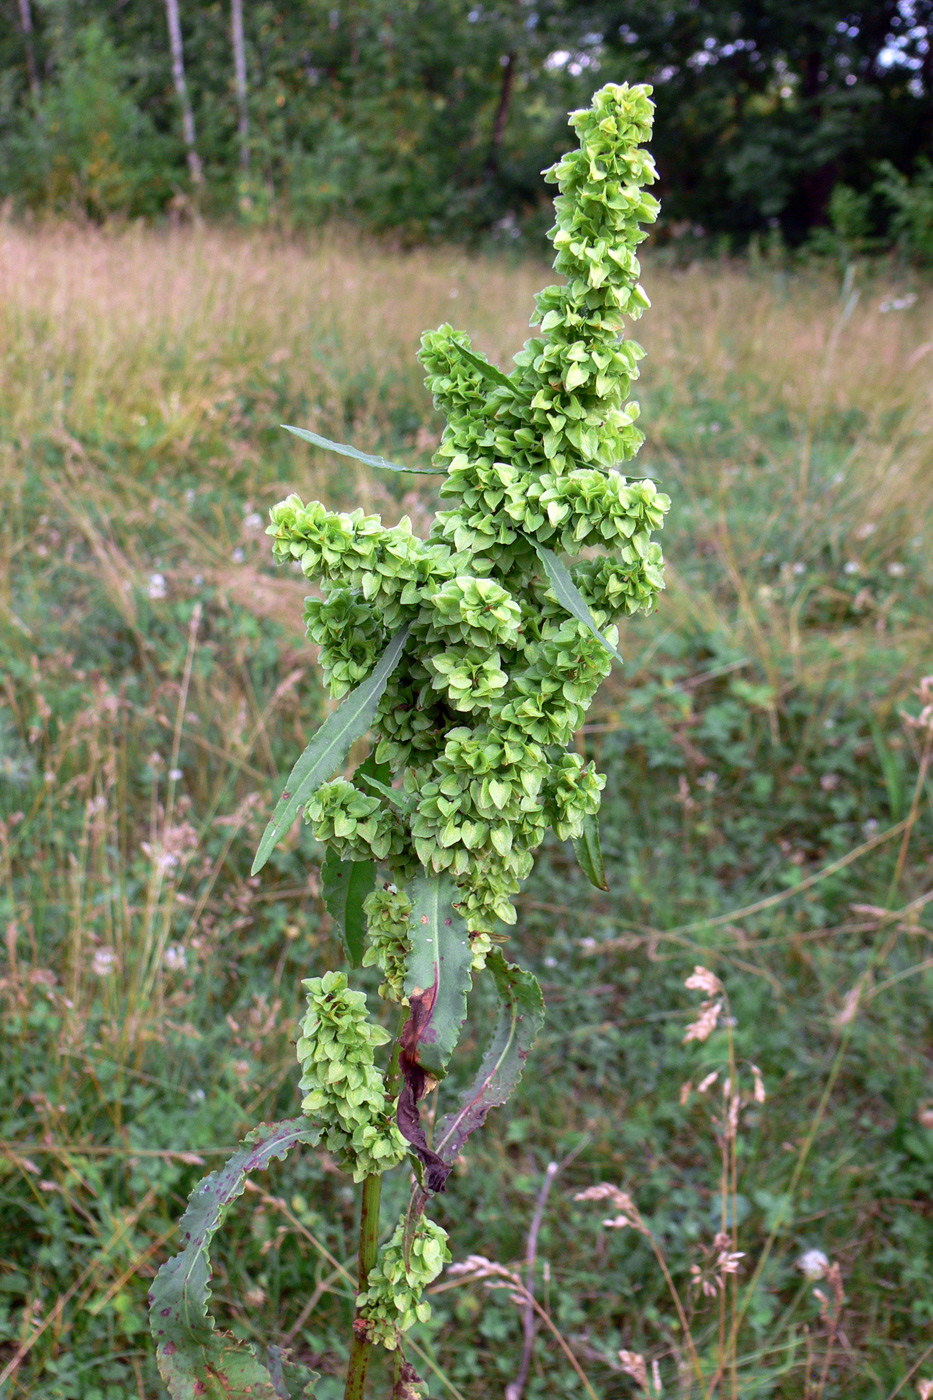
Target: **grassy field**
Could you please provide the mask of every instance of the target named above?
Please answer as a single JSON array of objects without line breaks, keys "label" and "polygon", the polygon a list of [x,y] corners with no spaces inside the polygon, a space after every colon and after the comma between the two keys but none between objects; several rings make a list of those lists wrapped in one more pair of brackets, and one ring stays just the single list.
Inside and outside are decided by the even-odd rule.
[{"label": "grassy field", "polygon": [[[517,1097],[476,1136],[437,1209],[454,1251],[521,1269],[550,1160],[561,1164],[543,1209],[533,1271],[537,1296],[601,1400],[644,1394],[619,1351],[642,1354],[669,1396],[894,1399],[933,1377],[933,773],[933,508],[933,290],[857,276],[845,288],[815,273],[716,266],[678,271],[647,263],[640,467],[672,495],[663,606],[622,633],[626,667],[608,682],[579,741],[609,775],[602,829],[611,894],[587,886],[567,848],[552,840],[526,890],[510,952],[541,977],[549,1018]],[[0,1054],[0,1397],[21,1400],[156,1400],[164,1395],[150,1356],[144,1298],[192,1184],[257,1121],[297,1111],[293,1043],[302,977],[338,964],[338,947],[319,899],[319,848],[298,829],[257,880],[247,874],[278,783],[323,712],[324,697],[301,626],[302,578],[273,570],[263,530],[268,507],[290,490],[427,524],[433,489],[319,455],[277,428],[289,421],[413,464],[427,459],[440,431],[413,355],[422,329],[450,319],[502,363],[520,346],[544,267],[475,261],[456,253],[394,254],[336,237],[317,245],[205,231],[26,231],[0,226]],[[354,1193],[332,1165],[309,1153],[258,1181],[215,1252],[214,1313],[242,1336],[284,1340],[322,1371],[321,1400],[341,1396],[355,1243]],[[433,1320],[418,1335],[432,1396],[497,1397],[520,1370],[523,1318],[507,1292],[449,1278],[436,1285]],[[524,1394],[532,1400],[586,1393],[550,1329],[539,1330]],[[730,1016],[705,1044],[683,1038],[704,997],[683,985],[697,963],[723,979]],[[599,1182],[627,1191],[641,1212],[637,1228],[606,1228],[620,1203],[574,1199]],[[724,1078],[740,1081],[747,1104],[723,1119]],[[400,1172],[387,1187],[386,1226],[407,1190]],[[452,1079],[468,1076],[478,1047],[466,1045]],[[824,1254],[808,1278],[798,1264],[806,1250]]]}]

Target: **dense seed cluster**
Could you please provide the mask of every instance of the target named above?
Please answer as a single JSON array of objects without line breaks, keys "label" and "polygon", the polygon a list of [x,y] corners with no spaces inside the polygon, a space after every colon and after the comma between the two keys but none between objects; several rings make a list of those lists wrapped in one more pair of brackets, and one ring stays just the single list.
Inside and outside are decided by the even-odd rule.
[{"label": "dense seed cluster", "polygon": [[434,1280],[451,1257],[447,1244],[447,1232],[423,1215],[406,1240],[405,1217],[400,1221],[388,1243],[381,1249],[378,1261],[369,1274],[366,1290],[357,1296],[357,1309],[367,1324],[370,1340],[392,1350],[399,1346],[400,1336],[417,1321],[426,1322],[431,1314],[430,1304],[422,1297],[424,1288]]},{"label": "dense seed cluster", "polygon": [[341,778],[323,786],[306,809],[317,839],[332,843],[343,858],[377,858],[401,887],[416,863],[454,875],[480,967],[497,921],[514,923],[513,900],[549,825],[563,838],[580,836],[586,817],[597,811],[604,779],[567,748],[611,663],[608,653],[588,628],[564,609],[547,580],[536,546],[577,557],[569,572],[599,628],[615,642],[617,619],[652,607],[663,584],[660,546],[651,539],[670,503],[652,481],[628,479],[616,470],[635,456],[642,441],[635,404],[626,399],[643,351],[622,337],[624,316],[638,317],[646,306],[635,250],[659,206],[643,187],[656,179],[651,156],[640,147],[651,132],[649,88],[609,85],[571,119],[581,144],[548,173],[558,183],[555,268],[566,280],[539,293],[533,321],[541,330],[518,354],[509,377],[486,370],[466,337],[445,326],[424,335],[419,358],[447,426],[434,463],[447,471],[440,491],[445,502],[426,541],[414,536],[407,518],[391,528],[361,511],[340,515],[292,496],[273,509],[270,531],[278,561],[296,560],[326,596],[307,600],[306,618],[332,691],[338,697],[369,674],[394,631],[410,628],[401,662],[389,679],[376,716],[377,758],[400,773],[407,810],[400,813]]},{"label": "dense seed cluster", "polygon": [[302,1024],[296,1050],[301,1068],[302,1111],[324,1127],[322,1142],[358,1183],[370,1174],[384,1172],[401,1161],[408,1147],[395,1126],[387,1100],[383,1078],[374,1063],[374,1049],[391,1039],[385,1030],[368,1019],[365,993],[348,990],[346,974],[331,971],[323,976],[303,981],[309,1006]]}]

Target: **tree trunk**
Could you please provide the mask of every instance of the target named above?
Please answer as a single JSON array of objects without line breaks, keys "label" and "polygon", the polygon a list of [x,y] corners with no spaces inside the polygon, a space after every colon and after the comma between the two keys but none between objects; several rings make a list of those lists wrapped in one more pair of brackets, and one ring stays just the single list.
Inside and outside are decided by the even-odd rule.
[{"label": "tree trunk", "polygon": [[231,29],[234,58],[236,89],[239,115],[238,126],[240,153],[240,163],[244,174],[248,174],[250,162],[248,100],[242,0],[231,0]]},{"label": "tree trunk", "polygon": [[494,120],[489,149],[485,165],[486,176],[494,176],[499,170],[501,148],[508,119],[515,76],[515,52],[508,52],[502,60],[502,78],[498,105]]},{"label": "tree trunk", "polygon": [[19,6],[21,21],[25,44],[26,59],[30,90],[34,97],[38,98],[40,94],[40,88],[33,41],[33,28],[30,4],[30,0],[19,0]]},{"label": "tree trunk", "polygon": [[185,77],[179,7],[179,0],[165,0],[167,21],[171,48],[173,81],[182,116],[183,135],[187,153],[187,161],[193,185],[198,188],[204,184],[203,169],[196,147],[194,119]]}]

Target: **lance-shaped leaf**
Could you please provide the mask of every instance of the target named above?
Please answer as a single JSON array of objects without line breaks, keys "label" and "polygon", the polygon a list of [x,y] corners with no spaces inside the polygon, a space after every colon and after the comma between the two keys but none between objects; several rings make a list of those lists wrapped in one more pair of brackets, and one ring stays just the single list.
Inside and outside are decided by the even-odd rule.
[{"label": "lance-shaped leaf", "polygon": [[444,1076],[450,1056],[459,1039],[466,1016],[466,997],[471,985],[472,952],[465,923],[452,906],[458,890],[449,876],[422,871],[412,884],[412,907],[409,929],[411,948],[407,963],[404,987],[412,1011],[409,1026],[417,1019],[417,1029],[412,1031],[407,1047],[410,1058],[414,1059],[425,1073],[438,1080]]},{"label": "lance-shaped leaf", "polygon": [[443,1118],[435,1133],[433,1148],[450,1166],[454,1163],[471,1133],[482,1125],[490,1109],[505,1103],[518,1083],[527,1057],[544,1020],[544,1002],[539,985],[533,974],[508,963],[497,949],[487,956],[487,965],[495,984],[499,1000],[499,1014],[495,1032],[474,1080],[457,1109]]},{"label": "lance-shaped leaf", "polygon": [[472,951],[465,924],[452,907],[457,888],[451,878],[424,871],[417,877],[412,888],[413,907],[409,927],[411,950],[407,961],[404,989],[409,1000],[410,1014],[400,1036],[400,1068],[404,1079],[397,1106],[397,1125],[426,1169],[425,1183],[430,1191],[442,1191],[451,1167],[429,1149],[417,1106],[429,1083],[444,1076],[449,1058],[458,1041],[466,1015],[466,996],[471,984]]},{"label": "lance-shaped leaf", "polygon": [[179,1228],[186,1247],[161,1268],[150,1291],[150,1325],[156,1345],[159,1370],[173,1400],[305,1400],[312,1394],[316,1375],[284,1361],[280,1353],[272,1353],[268,1366],[252,1347],[216,1330],[207,1309],[210,1293],[209,1245],[232,1202],[243,1192],[247,1175],[284,1156],[297,1143],[317,1144],[321,1131],[305,1117],[274,1124],[263,1124],[253,1131],[226,1165],[202,1180],[192,1194]]},{"label": "lance-shaped leaf", "polygon": [[361,965],[365,941],[365,921],[362,904],[375,887],[376,866],[374,861],[341,861],[334,849],[329,847],[321,868],[321,886],[324,903],[337,928],[350,965],[355,968]]},{"label": "lance-shaped leaf", "polygon": [[255,875],[265,864],[278,841],[287,832],[299,811],[307,804],[313,794],[343,763],[353,743],[368,732],[389,677],[399,662],[408,634],[407,626],[394,635],[371,675],[345,697],[341,704],[323,723],[293,769],[260,843],[251,873]]},{"label": "lance-shaped leaf", "polygon": [[554,553],[536,541],[531,540],[541,561],[549,582],[557,600],[569,613],[586,626],[593,635],[619,663],[623,665],[623,658],[617,650],[598,629],[586,601],[574,583],[567,569]]},{"label": "lance-shaped leaf", "polygon": [[324,437],[309,430],[282,424],[285,430],[323,449],[356,459],[370,466],[404,473],[421,474],[444,474],[444,468],[421,468],[404,466],[393,462],[381,456],[362,452],[348,444],[342,444]]},{"label": "lance-shaped leaf", "polygon": [[515,386],[508,376],[500,369],[458,341],[454,341],[460,356],[485,378],[498,386],[508,388],[514,394]]},{"label": "lance-shaped leaf", "polygon": [[572,840],[578,863],[589,880],[596,888],[608,892],[609,888],[605,873],[601,847],[598,817],[595,813],[586,816],[581,836]]}]

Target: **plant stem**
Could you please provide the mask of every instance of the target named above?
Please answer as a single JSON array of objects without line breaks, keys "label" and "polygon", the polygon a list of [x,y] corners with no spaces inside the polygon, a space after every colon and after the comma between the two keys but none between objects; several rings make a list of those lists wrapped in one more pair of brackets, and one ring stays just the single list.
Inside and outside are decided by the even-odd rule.
[{"label": "plant stem", "polygon": [[[377,1258],[379,1230],[379,1215],[382,1181],[382,1174],[372,1174],[365,1179],[362,1192],[359,1244],[358,1293],[366,1290],[369,1273]],[[363,1400],[371,1349],[371,1345],[366,1336],[354,1326],[354,1332],[349,1361],[345,1394],[345,1400]]]}]

